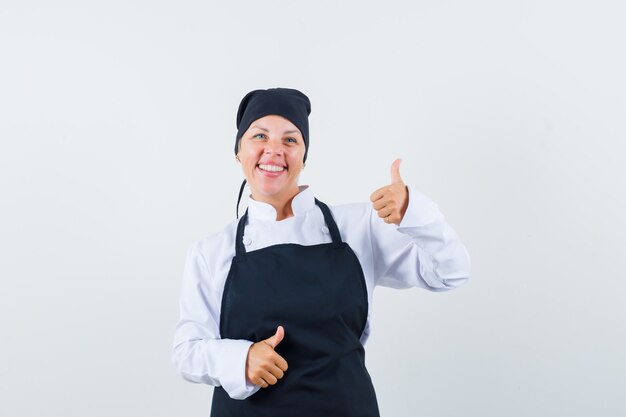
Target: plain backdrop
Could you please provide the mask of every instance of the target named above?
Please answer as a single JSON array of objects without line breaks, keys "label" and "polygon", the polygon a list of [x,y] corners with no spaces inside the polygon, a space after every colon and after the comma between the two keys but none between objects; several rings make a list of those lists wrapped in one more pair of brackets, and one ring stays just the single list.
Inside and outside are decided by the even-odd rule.
[{"label": "plain backdrop", "polygon": [[389,183],[391,161],[402,156],[402,179],[433,199],[466,244],[472,259],[472,276],[468,285],[447,293],[377,288],[371,339],[366,345],[366,362],[375,384],[382,416],[626,416],[626,380],[626,220],[626,123],[626,55],[624,51],[626,6],[620,1],[257,1],[0,1],[0,416],[208,416],[213,387],[185,382],[171,366],[170,353],[185,252],[196,239],[218,231],[235,217],[235,201],[242,175],[233,153],[237,105],[246,92],[256,88],[297,87],[311,98],[309,159],[300,184],[310,184],[319,198],[333,205],[367,200],[372,191]]}]

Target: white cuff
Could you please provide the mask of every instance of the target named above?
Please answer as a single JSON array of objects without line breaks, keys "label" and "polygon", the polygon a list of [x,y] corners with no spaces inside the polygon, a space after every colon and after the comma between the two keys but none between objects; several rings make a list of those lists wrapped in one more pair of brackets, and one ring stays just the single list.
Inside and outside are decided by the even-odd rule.
[{"label": "white cuff", "polygon": [[419,227],[425,225],[435,222],[440,215],[438,207],[432,200],[412,187],[408,186],[407,185],[409,200],[408,206],[402,220],[398,226],[398,229]]},{"label": "white cuff", "polygon": [[245,369],[248,351],[253,342],[246,340],[221,339],[219,345],[220,353],[216,356],[221,359],[216,365],[216,372],[219,377],[221,385],[232,399],[242,400],[254,394],[260,387],[248,382],[246,378]]}]

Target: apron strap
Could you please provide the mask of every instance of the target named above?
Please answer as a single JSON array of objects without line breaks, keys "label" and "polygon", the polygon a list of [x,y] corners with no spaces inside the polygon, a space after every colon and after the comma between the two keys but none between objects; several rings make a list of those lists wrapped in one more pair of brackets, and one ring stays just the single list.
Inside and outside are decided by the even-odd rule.
[{"label": "apron strap", "polygon": [[[327,205],[315,198],[315,203],[321,210],[328,228],[331,235],[332,241],[335,245],[342,244],[342,239],[338,227]],[[245,213],[239,220],[237,227],[235,242],[236,257],[240,258],[244,258],[246,253],[245,247],[243,243],[243,239],[244,231],[248,216],[248,209],[246,209]]]},{"label": "apron strap", "polygon": [[243,242],[243,237],[245,225],[248,217],[248,209],[246,209],[245,213],[239,220],[236,233],[235,245],[236,247],[236,257],[238,258],[245,257],[245,252],[246,254],[245,248]]},{"label": "apron strap", "polygon": [[335,221],[327,205],[315,198],[315,202],[321,210],[323,214],[327,227],[328,227],[334,244],[338,244],[342,243],[342,239],[339,230]]},{"label": "apron strap", "polygon": [[239,218],[238,212],[239,213],[238,209],[240,201],[241,200],[244,189],[245,186],[247,181],[244,179],[241,185],[238,197],[236,208],[236,217]]}]

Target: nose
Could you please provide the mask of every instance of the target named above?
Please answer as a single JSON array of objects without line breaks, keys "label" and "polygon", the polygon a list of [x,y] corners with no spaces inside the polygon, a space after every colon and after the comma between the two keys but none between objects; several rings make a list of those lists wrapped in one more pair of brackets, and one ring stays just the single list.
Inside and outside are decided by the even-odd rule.
[{"label": "nose", "polygon": [[282,143],[279,141],[271,141],[271,140],[266,142],[265,153],[268,154],[272,154],[281,155],[284,153],[284,149]]}]

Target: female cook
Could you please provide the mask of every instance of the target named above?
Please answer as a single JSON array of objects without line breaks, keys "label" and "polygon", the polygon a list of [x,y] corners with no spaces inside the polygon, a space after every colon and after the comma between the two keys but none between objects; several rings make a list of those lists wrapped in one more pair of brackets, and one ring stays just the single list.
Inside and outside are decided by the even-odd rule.
[{"label": "female cook", "polygon": [[248,209],[240,219],[232,222],[222,231],[199,240],[188,249],[180,301],[180,319],[176,325],[172,356],[173,364],[184,379],[215,386],[211,412],[212,417],[235,416],[340,416],[379,417],[375,392],[364,362],[364,345],[368,337],[373,290],[376,285],[398,288],[421,287],[431,291],[454,289],[469,279],[470,255],[432,200],[402,182],[399,172],[400,159],[391,166],[391,184],[373,192],[370,202],[329,207],[317,199],[309,186],[298,184],[298,177],[304,167],[310,142],[308,124],[311,108],[309,98],[298,90],[283,88],[250,91],[243,99],[238,108],[235,153],[251,192]]}]

